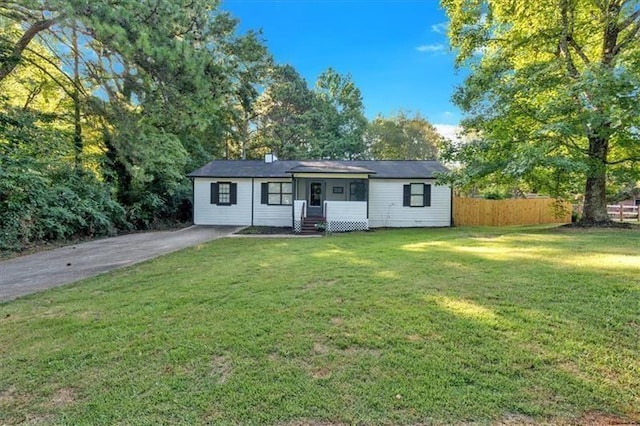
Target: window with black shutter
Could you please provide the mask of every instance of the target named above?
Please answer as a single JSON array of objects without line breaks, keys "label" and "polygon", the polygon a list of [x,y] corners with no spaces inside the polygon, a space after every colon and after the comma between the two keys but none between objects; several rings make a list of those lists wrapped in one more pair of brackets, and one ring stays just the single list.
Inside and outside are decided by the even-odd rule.
[{"label": "window with black shutter", "polygon": [[414,183],[403,185],[403,206],[412,207],[423,207],[431,205],[431,184]]},{"label": "window with black shutter", "polygon": [[227,182],[217,182],[211,184],[211,204],[222,205],[232,205],[237,204],[237,183]]},{"label": "window with black shutter", "polygon": [[292,183],[284,182],[269,182],[261,184],[261,204],[276,205],[291,205],[293,202]]},{"label": "window with black shutter", "polygon": [[213,204],[218,204],[219,197],[218,194],[218,183],[211,183],[210,188],[210,203]]},{"label": "window with black shutter", "polygon": [[424,206],[431,206],[431,185],[429,184],[424,184]]}]

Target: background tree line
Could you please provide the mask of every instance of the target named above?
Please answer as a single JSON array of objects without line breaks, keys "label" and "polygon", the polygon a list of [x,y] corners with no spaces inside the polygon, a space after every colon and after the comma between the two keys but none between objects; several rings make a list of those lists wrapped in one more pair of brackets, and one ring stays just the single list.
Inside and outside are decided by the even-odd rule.
[{"label": "background tree line", "polygon": [[370,124],[365,117],[361,93],[350,77],[328,68],[311,88],[292,66],[275,64],[257,31],[238,35],[236,19],[220,9],[218,0],[87,1],[83,0],[10,0],[0,3],[0,250],[18,249],[34,241],[116,233],[120,230],[143,229],[168,221],[188,221],[191,213],[191,185],[184,175],[215,158],[261,158],[265,152],[274,152],[282,159],[434,158],[439,136],[424,118],[401,113],[391,118],[378,117]]}]

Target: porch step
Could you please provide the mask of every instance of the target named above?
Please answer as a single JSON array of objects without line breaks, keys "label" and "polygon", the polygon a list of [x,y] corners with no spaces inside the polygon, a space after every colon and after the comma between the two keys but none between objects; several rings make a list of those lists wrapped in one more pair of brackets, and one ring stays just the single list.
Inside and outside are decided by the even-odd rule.
[{"label": "porch step", "polygon": [[301,226],[301,230],[300,235],[316,235],[321,232],[317,230],[315,226],[318,223],[325,222],[327,218],[321,217],[312,217],[310,216],[303,219]]}]

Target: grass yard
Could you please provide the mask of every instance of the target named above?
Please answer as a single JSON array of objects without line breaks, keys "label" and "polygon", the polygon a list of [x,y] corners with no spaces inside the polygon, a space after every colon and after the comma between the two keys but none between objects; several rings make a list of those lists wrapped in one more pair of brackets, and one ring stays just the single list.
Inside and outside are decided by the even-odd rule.
[{"label": "grass yard", "polygon": [[530,228],[399,230],[336,235],[320,239],[265,239],[235,238],[219,240],[123,270],[0,305],[0,424],[273,424],[280,425],[497,423],[607,424],[619,421],[640,422],[640,230],[586,230]]}]

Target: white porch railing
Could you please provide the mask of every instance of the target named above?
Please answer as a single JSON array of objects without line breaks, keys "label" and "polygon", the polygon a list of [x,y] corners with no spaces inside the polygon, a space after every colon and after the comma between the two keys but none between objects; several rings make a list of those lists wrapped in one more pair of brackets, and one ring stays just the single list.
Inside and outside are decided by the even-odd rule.
[{"label": "white porch railing", "polygon": [[324,201],[324,212],[327,224],[327,232],[342,232],[360,230],[368,230],[367,207],[367,202],[361,201]]},{"label": "white porch railing", "polygon": [[306,216],[306,204],[307,204],[306,200],[294,200],[294,232],[300,232],[302,228],[302,224],[303,220]]}]

